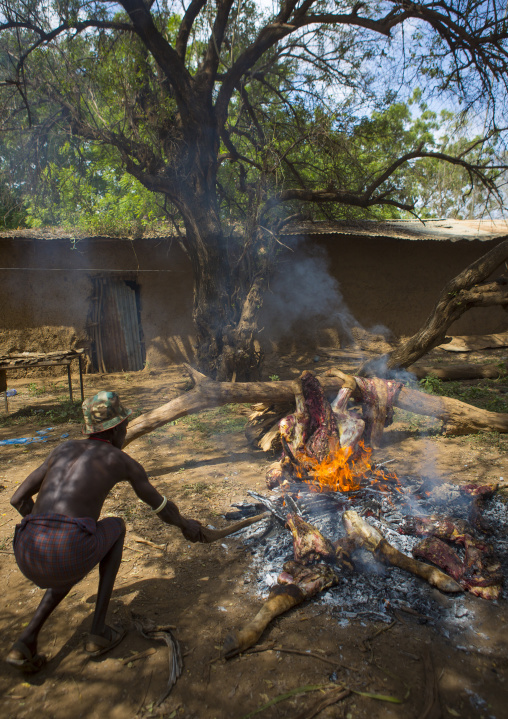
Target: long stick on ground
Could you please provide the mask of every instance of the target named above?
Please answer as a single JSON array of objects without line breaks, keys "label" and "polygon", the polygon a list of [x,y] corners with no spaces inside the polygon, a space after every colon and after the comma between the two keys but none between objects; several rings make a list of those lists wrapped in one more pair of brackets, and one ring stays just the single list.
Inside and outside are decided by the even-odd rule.
[{"label": "long stick on ground", "polygon": [[[134,419],[129,425],[124,446],[138,438],[178,418],[229,403],[277,403],[294,402],[294,385],[292,381],[231,383],[213,381],[188,366],[188,370],[195,384],[194,389],[179,396],[167,403]],[[436,417],[442,421],[444,431],[448,434],[465,434],[483,431],[494,431],[508,434],[508,414],[497,413],[477,408],[455,399],[430,395],[403,386],[395,401],[395,406],[419,414]],[[326,393],[338,392],[348,376],[340,373],[341,376],[323,376],[317,377]]]}]

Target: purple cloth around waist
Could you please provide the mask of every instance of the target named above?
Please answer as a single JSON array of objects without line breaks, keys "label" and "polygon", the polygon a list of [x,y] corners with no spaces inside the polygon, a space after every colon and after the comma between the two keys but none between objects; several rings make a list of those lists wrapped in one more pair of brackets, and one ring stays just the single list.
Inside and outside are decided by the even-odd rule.
[{"label": "purple cloth around waist", "polygon": [[95,566],[99,563],[122,533],[124,524],[119,518],[109,517],[97,522],[91,518],[74,518],[62,515],[49,514],[28,515],[16,526],[13,544],[16,561],[23,574],[41,588],[61,588],[74,584],[79,581]]}]

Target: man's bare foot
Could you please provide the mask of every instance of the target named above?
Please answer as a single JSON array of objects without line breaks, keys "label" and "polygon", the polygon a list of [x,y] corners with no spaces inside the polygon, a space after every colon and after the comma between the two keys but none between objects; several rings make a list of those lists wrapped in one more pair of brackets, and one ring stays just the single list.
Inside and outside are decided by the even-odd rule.
[{"label": "man's bare foot", "polygon": [[91,634],[89,635],[85,645],[85,652],[91,657],[98,657],[109,651],[118,645],[124,638],[127,632],[122,626],[110,627],[106,625],[103,634]]}]

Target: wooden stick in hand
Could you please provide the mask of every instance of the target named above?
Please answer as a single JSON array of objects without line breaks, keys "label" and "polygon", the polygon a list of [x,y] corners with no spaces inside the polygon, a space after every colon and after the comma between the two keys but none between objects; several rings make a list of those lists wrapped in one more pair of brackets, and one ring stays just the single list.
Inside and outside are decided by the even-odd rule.
[{"label": "wooden stick in hand", "polygon": [[271,516],[271,512],[267,512],[239,521],[223,529],[210,529],[206,527],[201,528],[201,532],[207,543],[209,543],[228,536],[250,525],[263,520]]}]

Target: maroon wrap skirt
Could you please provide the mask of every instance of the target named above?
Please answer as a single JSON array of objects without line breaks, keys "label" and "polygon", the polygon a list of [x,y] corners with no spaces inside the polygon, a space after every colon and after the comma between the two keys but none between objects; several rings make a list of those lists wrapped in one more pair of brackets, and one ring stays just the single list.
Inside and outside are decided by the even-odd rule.
[{"label": "maroon wrap skirt", "polygon": [[40,588],[63,588],[74,584],[82,579],[95,566],[100,562],[123,532],[123,522],[119,518],[109,517],[97,522],[91,518],[75,518],[49,513],[47,514],[28,515],[16,526],[13,544],[16,561],[22,573]]}]

